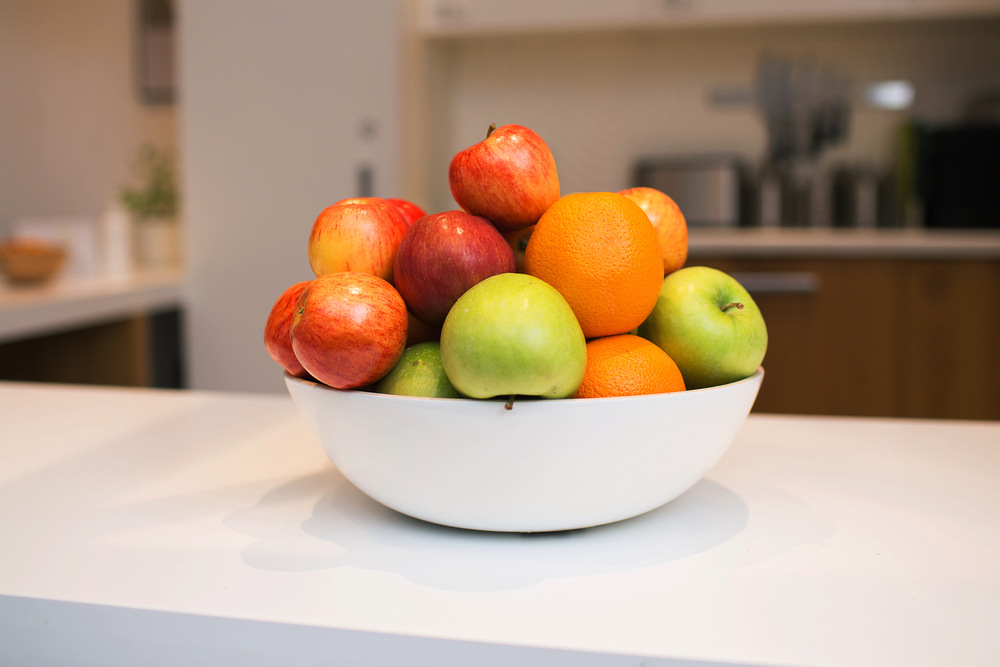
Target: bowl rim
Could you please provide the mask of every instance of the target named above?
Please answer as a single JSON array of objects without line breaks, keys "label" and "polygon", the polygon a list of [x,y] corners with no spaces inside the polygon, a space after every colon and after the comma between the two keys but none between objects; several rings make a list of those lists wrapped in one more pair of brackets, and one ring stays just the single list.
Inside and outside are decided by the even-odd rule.
[{"label": "bowl rim", "polygon": [[[521,402],[542,403],[549,405],[579,404],[582,402],[589,405],[602,402],[612,402],[644,400],[670,400],[669,396],[687,396],[693,394],[715,391],[757,381],[766,373],[762,364],[750,375],[741,379],[715,386],[672,392],[626,396],[598,397],[582,399],[572,397],[557,399],[517,395]],[[373,396],[374,400],[395,401],[409,403],[431,402],[436,403],[467,403],[480,404],[503,403],[509,399],[505,396],[480,399],[465,397],[432,397],[382,393],[364,389],[337,389],[312,378],[304,378],[293,375],[286,370],[283,374],[286,382],[290,381],[324,390],[343,394]]]}]

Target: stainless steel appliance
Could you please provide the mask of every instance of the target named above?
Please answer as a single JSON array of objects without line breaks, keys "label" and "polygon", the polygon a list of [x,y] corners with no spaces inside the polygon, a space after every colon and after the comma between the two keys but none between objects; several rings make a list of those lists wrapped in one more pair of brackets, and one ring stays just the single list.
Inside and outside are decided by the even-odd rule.
[{"label": "stainless steel appliance", "polygon": [[647,158],[637,164],[634,181],[636,185],[655,188],[669,195],[681,209],[689,226],[694,227],[732,227],[740,224],[745,199],[744,186],[744,167],[737,157],[728,155],[704,156]]}]

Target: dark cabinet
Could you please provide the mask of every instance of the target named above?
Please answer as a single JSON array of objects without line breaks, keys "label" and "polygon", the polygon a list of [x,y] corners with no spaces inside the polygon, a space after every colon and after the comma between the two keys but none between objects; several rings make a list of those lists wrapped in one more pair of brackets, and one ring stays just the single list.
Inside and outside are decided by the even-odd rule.
[{"label": "dark cabinet", "polygon": [[138,387],[184,388],[182,348],[182,310],[172,308],[136,315],[132,317],[0,344],[0,380],[111,385]]}]

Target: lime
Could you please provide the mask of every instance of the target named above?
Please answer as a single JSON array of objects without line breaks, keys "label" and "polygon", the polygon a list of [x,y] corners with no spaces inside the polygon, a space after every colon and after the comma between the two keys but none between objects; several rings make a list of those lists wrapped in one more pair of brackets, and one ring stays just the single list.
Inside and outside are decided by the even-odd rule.
[{"label": "lime", "polygon": [[379,393],[413,396],[451,398],[460,398],[461,396],[448,379],[441,361],[440,344],[436,341],[426,341],[411,346],[405,349],[397,364],[375,385],[374,390]]}]

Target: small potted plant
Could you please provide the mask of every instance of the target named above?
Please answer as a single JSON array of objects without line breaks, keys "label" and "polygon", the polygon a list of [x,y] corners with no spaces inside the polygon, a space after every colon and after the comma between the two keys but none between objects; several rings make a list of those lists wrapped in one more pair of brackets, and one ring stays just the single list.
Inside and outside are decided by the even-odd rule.
[{"label": "small potted plant", "polygon": [[179,201],[174,160],[170,152],[145,143],[138,151],[133,166],[134,184],[122,187],[120,193],[120,201],[134,221],[137,253],[140,264],[150,268],[176,264],[179,247],[177,215],[179,207]]}]

